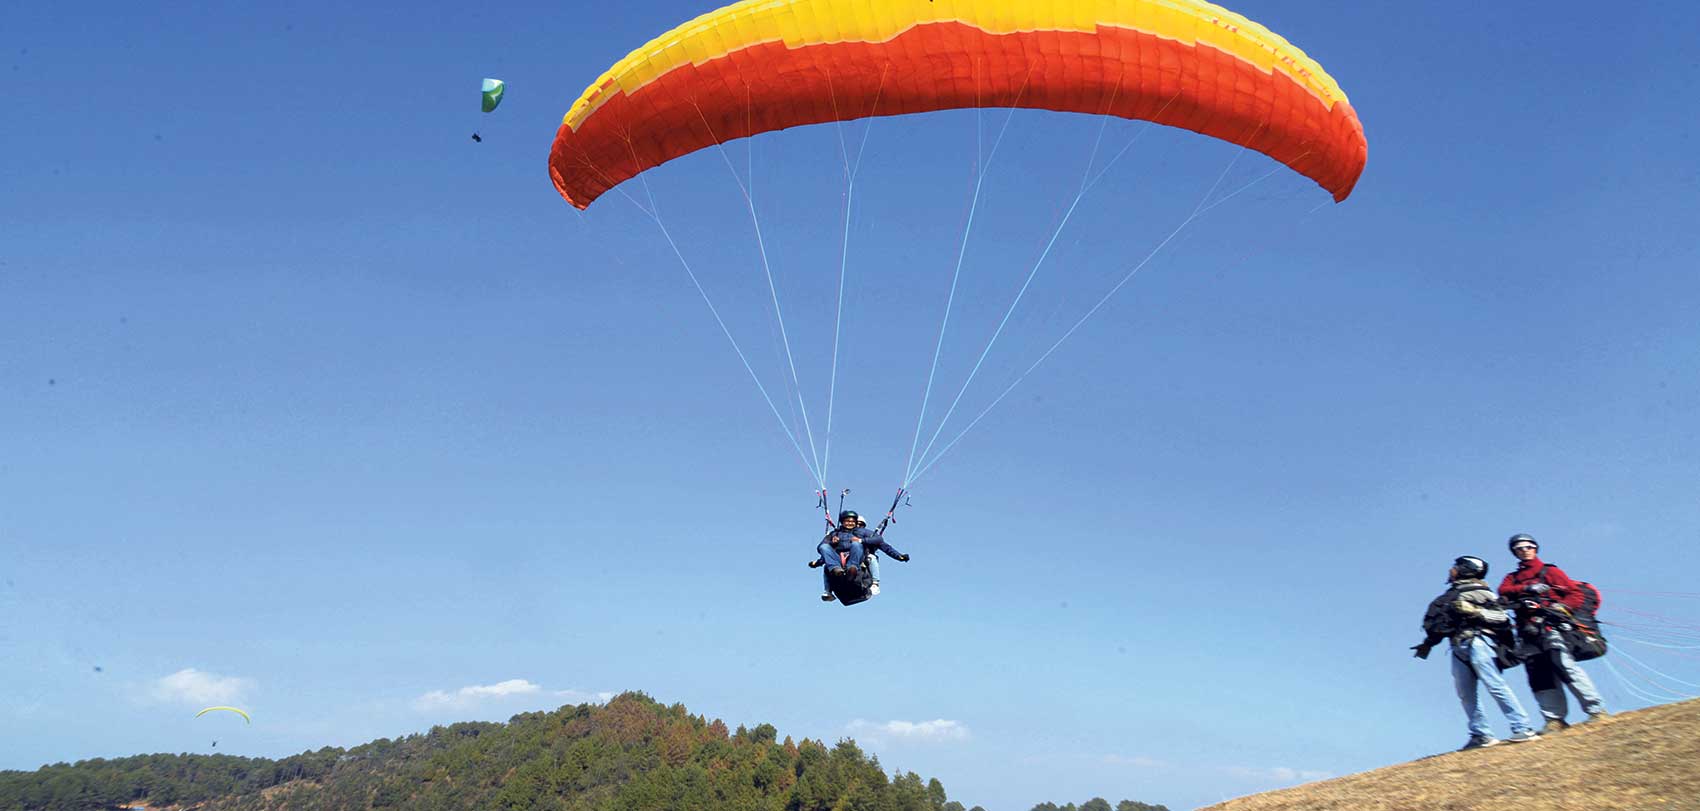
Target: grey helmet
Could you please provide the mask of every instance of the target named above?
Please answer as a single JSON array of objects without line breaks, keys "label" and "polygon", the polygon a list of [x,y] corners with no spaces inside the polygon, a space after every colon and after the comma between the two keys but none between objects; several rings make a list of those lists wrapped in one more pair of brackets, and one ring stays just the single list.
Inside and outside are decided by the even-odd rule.
[{"label": "grey helmet", "polygon": [[1465,555],[1456,558],[1453,565],[1458,579],[1482,579],[1486,577],[1489,569],[1488,562],[1478,557]]}]

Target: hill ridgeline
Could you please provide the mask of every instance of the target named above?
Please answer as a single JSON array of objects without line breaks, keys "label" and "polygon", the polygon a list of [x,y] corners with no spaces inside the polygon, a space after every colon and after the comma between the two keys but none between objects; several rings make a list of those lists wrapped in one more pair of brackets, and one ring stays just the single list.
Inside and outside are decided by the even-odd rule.
[{"label": "hill ridgeline", "polygon": [[1574,728],[1530,743],[1450,753],[1321,782],[1230,800],[1199,811],[1700,811],[1700,699],[1624,713]]}]

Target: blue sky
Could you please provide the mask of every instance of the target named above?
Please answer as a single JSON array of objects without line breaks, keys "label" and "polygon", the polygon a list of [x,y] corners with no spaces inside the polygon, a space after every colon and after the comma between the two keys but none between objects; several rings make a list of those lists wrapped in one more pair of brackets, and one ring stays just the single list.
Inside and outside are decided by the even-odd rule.
[{"label": "blue sky", "polygon": [[[942,778],[953,797],[997,811],[1100,795],[1188,806],[1454,748],[1466,735],[1442,662],[1409,659],[1421,612],[1456,554],[1483,554],[1503,573],[1507,534],[1533,532],[1548,558],[1606,590],[1608,617],[1697,621],[1693,581],[1700,535],[1700,159],[1696,158],[1697,19],[1676,3],[1636,3],[1602,17],[1592,3],[1514,3],[1447,14],[1417,3],[1234,4],[1321,60],[1351,96],[1371,143],[1367,174],[1345,205],[1265,159],[1194,135],[1125,122],[1077,116],[1016,113],[988,169],[929,414],[940,418],[1087,170],[1139,137],[1084,199],[940,441],[951,438],[1206,197],[1240,192],[1189,226],[922,478],[890,538],[915,561],[887,564],[886,595],[852,610],[818,604],[816,575],[801,568],[818,533],[810,476],[652,223],[616,194],[577,214],[555,196],[543,164],[558,117],[591,79],[626,51],[708,5],[644,0],[618,4],[181,7],[11,5],[0,11],[0,66],[18,89],[0,133],[0,722],[0,769],[160,750],[278,756],[638,689],[709,715],[827,740],[853,734],[887,764]],[[865,512],[881,511],[905,469],[973,182],[977,128],[990,149],[1005,113],[960,111],[846,126],[869,144],[856,188],[828,484]],[[752,183],[817,442],[823,442],[844,192],[836,129],[816,126],[728,145],[726,156]],[[714,150],[647,174],[664,219],[789,420],[789,377],[743,200]],[[1694,660],[1620,645],[1663,673],[1700,681]],[[1592,666],[1614,709],[1645,705],[1615,672]],[[509,81],[503,108],[481,117],[476,87],[484,75]],[[190,717],[204,703],[241,703],[255,718]]]}]

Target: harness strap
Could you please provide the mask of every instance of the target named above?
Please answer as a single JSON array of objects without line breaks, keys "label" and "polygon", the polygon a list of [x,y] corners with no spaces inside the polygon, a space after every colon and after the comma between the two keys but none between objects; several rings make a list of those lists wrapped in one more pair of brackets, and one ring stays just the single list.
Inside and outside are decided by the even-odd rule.
[{"label": "harness strap", "polygon": [[906,498],[907,490],[900,486],[897,490],[892,503],[885,516],[880,523],[875,533],[882,535],[884,531],[889,524],[895,523],[895,513],[899,506],[906,505],[909,503]]}]

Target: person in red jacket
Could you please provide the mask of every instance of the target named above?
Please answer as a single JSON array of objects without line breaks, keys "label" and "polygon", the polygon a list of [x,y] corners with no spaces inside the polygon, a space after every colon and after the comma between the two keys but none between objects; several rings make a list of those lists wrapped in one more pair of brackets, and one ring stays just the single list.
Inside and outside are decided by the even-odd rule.
[{"label": "person in red jacket", "polygon": [[1509,538],[1508,546],[1518,561],[1518,567],[1504,577],[1498,592],[1507,603],[1517,606],[1517,632],[1525,652],[1529,684],[1545,719],[1541,734],[1556,732],[1568,727],[1566,687],[1574,694],[1590,721],[1607,715],[1601,695],[1587,674],[1574,659],[1561,634],[1546,621],[1559,606],[1573,610],[1581,607],[1585,595],[1562,570],[1538,559],[1539,545],[1532,536],[1520,533]]}]

